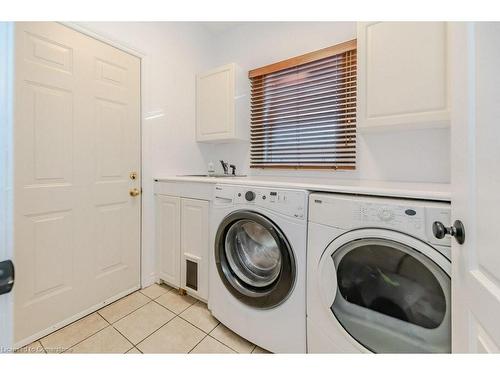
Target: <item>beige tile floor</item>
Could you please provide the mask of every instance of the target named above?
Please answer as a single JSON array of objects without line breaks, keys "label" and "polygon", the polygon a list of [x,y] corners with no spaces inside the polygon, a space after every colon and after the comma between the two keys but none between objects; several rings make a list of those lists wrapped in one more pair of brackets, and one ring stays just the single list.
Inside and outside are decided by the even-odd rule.
[{"label": "beige tile floor", "polygon": [[217,321],[210,313],[205,303],[188,296],[181,296],[173,289],[165,285],[155,284],[131,294],[17,351],[21,353],[129,353],[133,354],[148,353],[268,353],[264,350],[239,336]]}]

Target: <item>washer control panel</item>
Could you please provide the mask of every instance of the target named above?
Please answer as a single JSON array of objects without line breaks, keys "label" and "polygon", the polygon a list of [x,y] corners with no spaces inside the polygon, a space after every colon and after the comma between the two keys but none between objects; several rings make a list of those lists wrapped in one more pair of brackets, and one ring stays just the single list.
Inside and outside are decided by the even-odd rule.
[{"label": "washer control panel", "polygon": [[227,204],[231,203],[239,205],[253,205],[274,211],[292,217],[300,219],[307,219],[308,194],[305,190],[277,189],[261,187],[253,187],[221,184],[214,187],[214,204]]},{"label": "washer control panel", "polygon": [[359,223],[363,226],[370,226],[370,225],[387,227],[406,232],[422,232],[425,213],[423,208],[411,206],[387,205],[364,202],[357,205],[352,214],[355,223]]}]

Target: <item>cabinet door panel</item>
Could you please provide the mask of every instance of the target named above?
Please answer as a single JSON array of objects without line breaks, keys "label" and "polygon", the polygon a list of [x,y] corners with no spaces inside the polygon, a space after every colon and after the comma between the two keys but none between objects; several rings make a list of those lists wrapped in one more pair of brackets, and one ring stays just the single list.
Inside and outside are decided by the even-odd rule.
[{"label": "cabinet door panel", "polygon": [[[208,252],[210,248],[209,239],[209,224],[208,217],[209,201],[182,198],[181,231],[181,286],[192,294],[204,300],[208,300]],[[197,283],[193,286],[193,280]],[[194,276],[193,272],[198,272]]]},{"label": "cabinet door panel", "polygon": [[181,198],[163,195],[156,195],[156,247],[159,264],[159,278],[174,287],[180,287],[180,240]]},{"label": "cabinet door panel", "polygon": [[409,127],[422,126],[444,126],[448,124],[449,113],[448,92],[448,47],[447,26],[445,22],[380,22],[376,23],[359,23],[358,28],[358,98],[359,128],[371,128],[383,126],[402,125]]},{"label": "cabinet door panel", "polygon": [[235,119],[234,108],[235,84],[234,77],[235,71],[234,64],[229,64],[197,76],[197,103],[196,130],[197,141],[219,141],[234,138],[235,134]]}]

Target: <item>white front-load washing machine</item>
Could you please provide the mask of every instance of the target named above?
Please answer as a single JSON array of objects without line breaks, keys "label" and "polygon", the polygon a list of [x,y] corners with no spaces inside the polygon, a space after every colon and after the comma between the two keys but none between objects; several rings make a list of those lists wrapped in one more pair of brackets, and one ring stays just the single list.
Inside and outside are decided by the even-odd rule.
[{"label": "white front-load washing machine", "polygon": [[212,247],[209,270],[209,293],[208,306],[214,316],[223,324],[241,336],[267,350],[277,353],[306,353],[306,261],[308,192],[299,190],[217,184],[214,188],[214,194],[211,212],[211,227]]},{"label": "white front-load washing machine", "polygon": [[451,281],[450,238],[436,239],[431,228],[436,221],[450,226],[450,204],[440,202],[315,193],[310,195],[309,210],[307,296],[307,322],[308,352],[319,353],[371,352],[378,353],[449,353],[451,349]]}]

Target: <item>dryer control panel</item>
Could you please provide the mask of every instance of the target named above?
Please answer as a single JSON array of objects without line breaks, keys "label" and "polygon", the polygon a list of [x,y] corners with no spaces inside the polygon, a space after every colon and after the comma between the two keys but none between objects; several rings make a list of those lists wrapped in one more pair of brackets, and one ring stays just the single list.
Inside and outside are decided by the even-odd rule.
[{"label": "dryer control panel", "polygon": [[310,201],[309,220],[315,222],[348,230],[353,229],[370,227],[387,228],[408,234],[436,245],[451,246],[449,235],[442,239],[435,238],[432,231],[432,225],[435,221],[439,221],[448,226],[451,222],[451,209],[449,204],[440,202],[357,196],[350,196],[335,194],[311,194]]},{"label": "dryer control panel", "polygon": [[256,206],[299,219],[307,219],[307,214],[308,195],[307,191],[287,189],[276,189],[264,187],[254,187],[221,184],[214,187],[214,204],[228,204],[252,206]]}]

